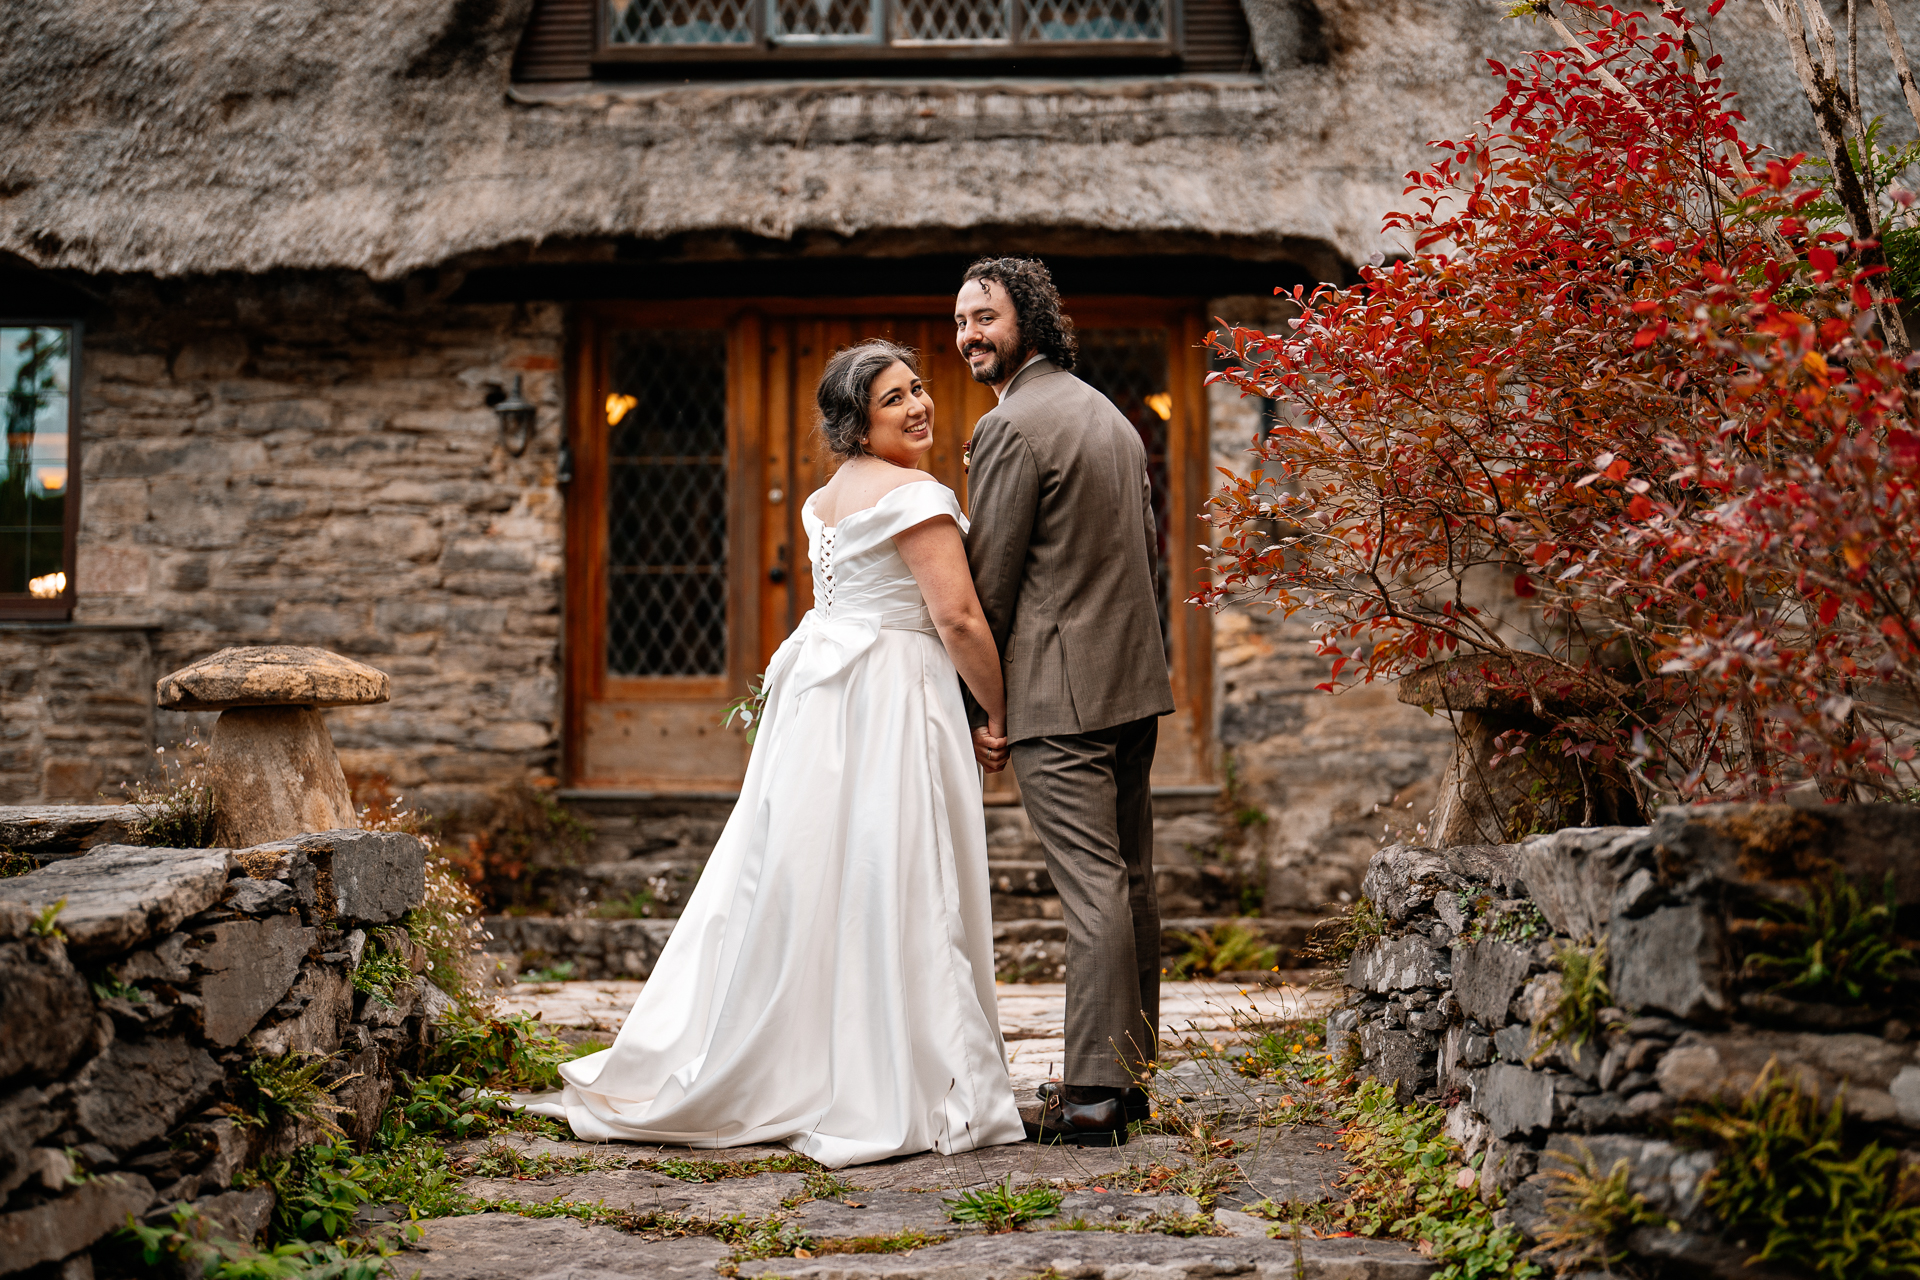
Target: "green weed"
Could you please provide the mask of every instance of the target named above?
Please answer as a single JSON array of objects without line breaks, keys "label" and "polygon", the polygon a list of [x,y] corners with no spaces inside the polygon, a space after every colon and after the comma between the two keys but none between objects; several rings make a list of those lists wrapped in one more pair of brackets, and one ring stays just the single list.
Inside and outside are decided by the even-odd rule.
[{"label": "green weed", "polygon": [[525,970],[520,976],[520,980],[529,983],[556,983],[574,981],[577,967],[573,961],[563,961]]},{"label": "green weed", "polygon": [[776,1215],[754,1220],[738,1215],[722,1219],[701,1218],[689,1215],[615,1208],[599,1203],[573,1201],[525,1202],[505,1200],[481,1205],[482,1211],[504,1212],[531,1218],[569,1217],[585,1222],[611,1226],[626,1232],[654,1238],[708,1236],[731,1246],[734,1262],[793,1255],[804,1249],[810,1257],[814,1241],[803,1228]]},{"label": "green weed", "polygon": [[794,1152],[747,1161],[731,1160],[701,1160],[685,1158],[670,1158],[636,1164],[635,1168],[643,1168],[685,1182],[706,1183],[756,1175],[765,1172],[811,1172],[822,1167],[804,1155]]},{"label": "green weed", "polygon": [[1807,1001],[1859,1004],[1891,994],[1900,978],[1900,968],[1914,962],[1914,953],[1900,946],[1895,933],[1897,905],[1893,872],[1886,874],[1882,901],[1869,903],[1844,873],[1835,872],[1828,883],[1810,885],[1805,902],[1797,907],[1767,906],[1780,924],[1775,929],[1777,950],[1751,955],[1748,961],[1754,969],[1782,974],[1782,979],[1770,989]]},{"label": "green weed", "polygon": [[1351,1198],[1330,1210],[1332,1224],[1364,1236],[1384,1236],[1418,1241],[1441,1267],[1431,1280],[1476,1280],[1497,1275],[1517,1280],[1541,1274],[1539,1267],[1523,1259],[1521,1237],[1510,1227],[1494,1227],[1491,1208],[1476,1196],[1472,1167],[1463,1160],[1460,1148],[1444,1135],[1445,1109],[1433,1103],[1399,1107],[1393,1086],[1370,1080],[1361,1083],[1355,1093],[1336,1107],[1341,1142],[1353,1167],[1341,1179]]},{"label": "green weed", "polygon": [[1012,1174],[1008,1174],[1004,1182],[965,1192],[955,1199],[944,1201],[950,1219],[954,1221],[982,1223],[995,1232],[1011,1230],[1026,1222],[1055,1215],[1065,1195],[1058,1190],[1042,1183],[1015,1188]]},{"label": "green weed", "polygon": [[1247,1052],[1235,1063],[1240,1073],[1255,1077],[1295,1073],[1302,1067],[1317,1070],[1324,1067],[1325,1019],[1312,1019],[1278,1024],[1265,1030],[1247,1046]]},{"label": "green weed", "polygon": [[458,1162],[455,1169],[464,1175],[489,1178],[510,1177],[543,1178],[633,1167],[635,1163],[623,1157],[591,1154],[567,1155],[545,1152],[529,1155],[508,1144],[495,1141],[478,1153]]},{"label": "green weed", "polygon": [[437,1142],[413,1138],[360,1155],[342,1143],[315,1144],[246,1176],[245,1184],[269,1187],[275,1194],[275,1209],[269,1237],[278,1243],[335,1239],[352,1229],[356,1212],[364,1205],[405,1205],[411,1218],[423,1219],[472,1212],[475,1202],[459,1190],[460,1181]]},{"label": "green weed", "polygon": [[1169,935],[1188,949],[1168,968],[1169,975],[1178,980],[1199,977],[1213,977],[1226,972],[1272,969],[1277,959],[1277,949],[1264,943],[1260,936],[1244,926],[1233,923],[1224,923],[1192,934],[1174,932]]},{"label": "green weed", "polygon": [[1570,944],[1561,946],[1555,953],[1555,962],[1562,976],[1560,995],[1533,1038],[1533,1057],[1536,1061],[1557,1046],[1564,1046],[1572,1057],[1579,1057],[1584,1047],[1603,1034],[1602,1013],[1612,1003],[1607,977],[1606,941],[1602,940],[1589,950]]},{"label": "green weed", "polygon": [[397,1251],[384,1243],[367,1241],[321,1242],[297,1241],[263,1249],[219,1236],[216,1228],[189,1205],[176,1206],[167,1225],[147,1226],[131,1219],[109,1243],[138,1255],[146,1274],[167,1273],[198,1276],[205,1280],[375,1280],[388,1274],[389,1260]]},{"label": "green weed", "polygon": [[90,978],[90,987],[96,999],[101,1001],[122,1000],[135,1004],[150,1002],[150,996],[138,987],[125,983],[109,971]]},{"label": "green weed", "polygon": [[1535,903],[1525,899],[1495,907],[1489,895],[1483,895],[1473,903],[1476,914],[1460,935],[1469,942],[1491,939],[1519,944],[1532,941],[1551,934],[1551,926]]},{"label": "green weed", "polygon": [[537,1017],[515,1014],[500,1018],[462,1013],[443,1022],[429,1070],[458,1072],[485,1088],[512,1092],[557,1090],[562,1084],[557,1069],[567,1062],[606,1047],[597,1043],[571,1044],[546,1028]]},{"label": "green weed", "polygon": [[1730,1236],[1747,1247],[1760,1244],[1752,1263],[1768,1262],[1805,1274],[1842,1280],[1858,1277],[1920,1277],[1920,1205],[1898,1202],[1899,1151],[1875,1142],[1849,1143],[1841,1098],[1823,1109],[1817,1095],[1803,1092],[1797,1081],[1780,1076],[1770,1061],[1740,1103],[1702,1107],[1680,1113],[1671,1124],[1675,1134],[1716,1152],[1719,1158],[1706,1183],[1705,1202]]},{"label": "green weed", "polygon": [[10,847],[0,847],[0,878],[11,878],[27,874],[39,869],[41,863],[32,854],[22,851],[17,851]]},{"label": "green weed", "polygon": [[412,988],[414,977],[406,958],[379,946],[368,946],[352,976],[353,987],[390,1006],[394,1005],[399,994]]},{"label": "green weed", "polygon": [[463,1139],[513,1127],[518,1116],[505,1096],[479,1088],[473,1079],[454,1073],[441,1073],[417,1079],[402,1073],[399,1080],[406,1091],[404,1102],[396,1095],[398,1131]]},{"label": "green weed", "polygon": [[1578,1156],[1556,1151],[1547,1155],[1561,1166],[1544,1173],[1551,1186],[1546,1198],[1547,1225],[1540,1235],[1540,1250],[1561,1273],[1590,1264],[1609,1270],[1629,1256],[1623,1240],[1637,1226],[1676,1226],[1629,1186],[1630,1165],[1625,1158],[1618,1160],[1607,1174],[1601,1175],[1592,1152],[1581,1143]]},{"label": "green weed", "polygon": [[[488,936],[478,918],[481,904],[445,857],[430,856],[427,863],[425,896],[421,905],[410,910],[402,922],[413,942],[424,950],[427,962],[424,976],[465,1010],[473,1011],[480,1000],[468,966],[483,949]],[[432,849],[429,838],[417,836]]]},{"label": "green weed", "polygon": [[66,936],[56,923],[59,915],[65,909],[68,900],[64,896],[56,901],[40,909],[29,924],[29,931],[33,936],[60,942],[66,942]]}]

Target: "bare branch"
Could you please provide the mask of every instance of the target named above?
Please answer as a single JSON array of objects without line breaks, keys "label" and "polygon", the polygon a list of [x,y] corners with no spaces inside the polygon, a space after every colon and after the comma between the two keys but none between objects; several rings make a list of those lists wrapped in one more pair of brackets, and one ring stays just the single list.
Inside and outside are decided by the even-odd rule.
[{"label": "bare branch", "polygon": [[1907,59],[1888,0],[1872,0],[1886,39],[1894,67],[1917,132],[1920,132],[1920,86],[1916,86],[1915,78]]}]

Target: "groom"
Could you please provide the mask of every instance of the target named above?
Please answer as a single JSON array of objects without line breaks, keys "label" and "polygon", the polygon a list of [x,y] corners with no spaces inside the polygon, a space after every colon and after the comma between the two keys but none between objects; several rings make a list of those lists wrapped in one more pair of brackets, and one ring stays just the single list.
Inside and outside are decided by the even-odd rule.
[{"label": "groom", "polygon": [[980,602],[1002,656],[1007,694],[1006,738],[991,737],[977,715],[973,732],[978,759],[991,772],[1011,763],[1062,903],[1068,934],[1064,1084],[1043,1087],[1038,1141],[1101,1145],[1125,1142],[1128,1120],[1147,1118],[1147,1098],[1133,1085],[1157,1049],[1161,929],[1153,886],[1150,782],[1158,718],[1174,709],[1154,587],[1155,527],[1144,447],[1136,430],[1107,398],[1072,374],[1078,347],[1047,268],[1036,259],[979,260],[967,270],[956,300],[957,345],[976,381],[993,387],[1000,405],[979,419],[970,442],[968,556]]}]

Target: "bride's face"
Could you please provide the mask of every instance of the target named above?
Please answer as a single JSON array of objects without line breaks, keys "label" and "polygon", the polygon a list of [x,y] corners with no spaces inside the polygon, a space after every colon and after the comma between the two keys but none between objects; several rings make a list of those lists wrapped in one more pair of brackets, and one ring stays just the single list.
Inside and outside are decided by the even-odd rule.
[{"label": "bride's face", "polygon": [[904,362],[896,362],[876,377],[871,387],[868,414],[869,428],[864,448],[871,454],[902,467],[914,467],[932,447],[934,405],[921,380]]}]

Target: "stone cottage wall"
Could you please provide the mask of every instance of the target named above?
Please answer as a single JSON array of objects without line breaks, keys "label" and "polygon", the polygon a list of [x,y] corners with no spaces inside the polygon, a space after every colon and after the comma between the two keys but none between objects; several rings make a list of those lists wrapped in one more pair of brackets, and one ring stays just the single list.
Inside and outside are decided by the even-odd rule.
[{"label": "stone cottage wall", "polygon": [[[556,305],[447,306],[411,283],[382,287],[345,273],[315,276],[126,282],[114,286],[85,340],[83,495],[75,622],[151,628],[151,667],[125,662],[97,675],[109,700],[151,702],[152,679],[222,647],[242,643],[314,644],[370,661],[395,677],[391,706],[328,712],[329,726],[349,772],[381,774],[431,808],[459,807],[494,785],[555,767],[563,500],[556,483],[563,311]],[[58,751],[36,747],[0,758],[0,785],[14,801],[92,800],[119,762],[94,770],[52,765]],[[518,374],[540,412],[538,435],[522,458],[504,451],[488,401]],[[53,663],[102,643],[96,634],[49,630],[35,641]],[[152,730],[163,743],[195,727],[191,717],[159,711]],[[38,716],[44,738],[55,717],[9,699],[5,733]]]},{"label": "stone cottage wall", "polygon": [[[1371,861],[1363,889],[1385,930],[1356,949],[1345,974],[1350,998],[1329,1020],[1328,1047],[1342,1061],[1356,1040],[1363,1075],[1396,1082],[1403,1097],[1437,1098],[1449,1104],[1448,1132],[1482,1161],[1482,1193],[1507,1192],[1506,1214],[1530,1236],[1544,1226],[1551,1153],[1592,1154],[1602,1177],[1624,1158],[1632,1187],[1682,1229],[1643,1231],[1628,1242],[1636,1252],[1668,1260],[1688,1274],[1749,1274],[1735,1264],[1748,1253],[1721,1244],[1700,1199],[1712,1156],[1668,1140],[1665,1126],[1683,1107],[1740,1098],[1769,1064],[1828,1102],[1840,1095],[1848,1116],[1920,1168],[1920,1054],[1907,1013],[1792,1001],[1742,969],[1736,938],[1752,937],[1764,903],[1800,901],[1808,885],[1838,870],[1876,899],[1890,872],[1902,912],[1920,906],[1920,814],[1905,806],[1720,806],[1664,810],[1651,828],[1569,829],[1514,845],[1382,849]],[[1602,1014],[1605,1033],[1583,1045],[1555,1044],[1546,1029],[1563,980],[1553,961],[1561,947],[1604,943],[1612,1007]]]},{"label": "stone cottage wall", "polygon": [[[85,1250],[133,1216],[153,1221],[188,1203],[237,1239],[252,1240],[274,1207],[270,1189],[232,1189],[236,1174],[321,1139],[324,1132],[310,1117],[259,1112],[245,1082],[249,1063],[288,1055],[333,1055],[333,1121],[363,1147],[373,1136],[399,1068],[418,1070],[430,1023],[452,1003],[422,976],[388,1002],[354,989],[351,975],[371,948],[405,959],[418,976],[426,961],[397,922],[424,896],[424,848],[416,838],[397,834],[339,830],[238,851],[155,849],[106,844],[0,883],[0,1275],[73,1259],[61,1275],[92,1275]],[[36,926],[45,910],[64,900],[51,933]]]},{"label": "stone cottage wall", "polygon": [[147,627],[110,624],[62,628],[0,624],[0,804],[17,804],[52,798],[92,801],[101,796],[117,801],[119,783],[144,776],[150,765],[154,731],[152,631]]}]

